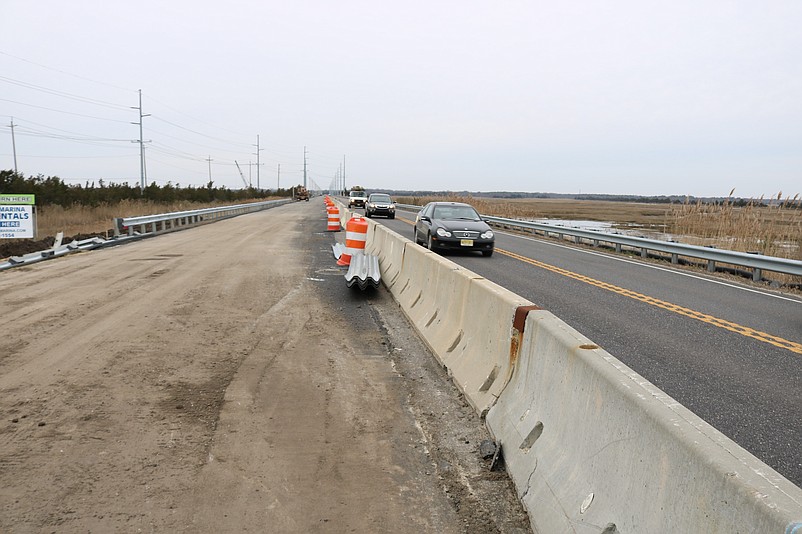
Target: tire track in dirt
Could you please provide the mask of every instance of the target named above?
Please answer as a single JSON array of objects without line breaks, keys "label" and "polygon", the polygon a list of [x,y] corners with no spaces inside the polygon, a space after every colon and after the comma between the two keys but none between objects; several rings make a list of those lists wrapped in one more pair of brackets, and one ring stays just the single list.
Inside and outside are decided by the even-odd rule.
[{"label": "tire track in dirt", "polygon": [[[383,314],[399,314],[382,291],[366,298],[347,289],[330,256],[331,235],[315,230],[326,226],[323,212],[312,202],[282,207],[111,249],[73,256],[1,274],[0,293],[8,297],[16,318],[4,325],[0,361],[0,531],[158,531],[163,532],[272,531],[525,532],[525,515],[504,511],[517,501],[506,480],[469,464],[485,431],[438,369],[427,352],[413,348],[413,336],[398,342],[403,325],[388,332]],[[398,356],[399,343],[418,355],[414,364]],[[449,424],[453,410],[467,410]]]}]

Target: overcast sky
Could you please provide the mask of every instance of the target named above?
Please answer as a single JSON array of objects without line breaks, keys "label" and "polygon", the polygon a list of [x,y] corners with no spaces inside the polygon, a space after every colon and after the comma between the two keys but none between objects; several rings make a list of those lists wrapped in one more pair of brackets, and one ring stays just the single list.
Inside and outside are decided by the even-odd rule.
[{"label": "overcast sky", "polygon": [[582,193],[727,195],[734,187],[736,197],[802,193],[802,1],[607,0],[603,1],[274,1],[199,2],[195,1],[0,0],[0,169],[14,169],[10,123],[13,119],[19,172],[59,176],[70,184],[95,180],[139,183],[138,113],[138,89],[142,92],[148,182],[205,185],[210,173],[215,184],[234,188],[244,185],[233,162],[238,160],[246,179],[257,185],[255,145],[259,134],[262,188],[300,184],[306,145],[310,180],[328,190],[344,158],[347,183],[371,188]]}]

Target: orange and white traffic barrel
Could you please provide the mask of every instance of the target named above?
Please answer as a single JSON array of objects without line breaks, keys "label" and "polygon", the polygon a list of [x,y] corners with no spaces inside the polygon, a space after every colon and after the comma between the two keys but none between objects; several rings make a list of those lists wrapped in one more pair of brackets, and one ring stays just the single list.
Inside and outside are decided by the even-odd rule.
[{"label": "orange and white traffic barrel", "polygon": [[327,209],[327,221],[328,223],[327,227],[327,231],[332,231],[336,232],[340,230],[340,226],[339,209],[335,206],[329,206]]},{"label": "orange and white traffic barrel", "polygon": [[342,253],[336,264],[343,266],[350,265],[351,258],[353,254],[363,253],[365,248],[368,226],[368,222],[363,218],[359,216],[355,216],[346,223],[346,233],[345,252]]}]

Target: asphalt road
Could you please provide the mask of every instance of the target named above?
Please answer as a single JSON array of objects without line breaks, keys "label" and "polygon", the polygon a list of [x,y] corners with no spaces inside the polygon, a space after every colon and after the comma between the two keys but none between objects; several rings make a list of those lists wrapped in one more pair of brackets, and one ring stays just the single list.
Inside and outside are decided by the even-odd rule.
[{"label": "asphalt road", "polygon": [[[663,264],[657,264],[556,241],[497,232],[496,255],[485,259],[477,253],[445,253],[449,259],[548,309],[797,485],[802,486],[802,298]],[[414,213],[400,211],[395,220],[374,219],[411,240]]]}]

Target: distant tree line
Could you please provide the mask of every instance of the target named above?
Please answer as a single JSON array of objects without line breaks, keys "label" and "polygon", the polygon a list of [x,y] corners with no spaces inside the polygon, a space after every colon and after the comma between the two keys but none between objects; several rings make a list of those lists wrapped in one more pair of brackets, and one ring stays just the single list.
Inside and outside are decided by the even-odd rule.
[{"label": "distant tree line", "polygon": [[426,197],[451,196],[506,199],[524,199],[528,198],[547,199],[561,199],[616,202],[633,202],[657,204],[679,204],[700,202],[704,204],[717,205],[729,205],[737,207],[744,207],[750,205],[780,205],[785,208],[802,209],[802,199],[797,195],[784,200],[781,198],[753,199],[734,197],[699,197],[680,195],[667,195],[651,196],[604,194],[572,194],[533,192],[513,192],[505,191],[483,192],[457,191],[404,190],[374,189],[378,191],[386,192],[394,196],[413,197]]},{"label": "distant tree line", "polygon": [[262,199],[270,197],[292,197],[292,189],[264,190],[252,188],[234,190],[223,187],[215,187],[211,180],[205,187],[186,186],[180,187],[169,182],[162,186],[152,183],[148,185],[142,191],[138,186],[131,186],[127,182],[122,184],[101,180],[78,184],[68,184],[58,177],[38,175],[28,177],[10,170],[0,170],[0,194],[35,194],[37,205],[58,205],[66,207],[74,205],[96,206],[103,204],[114,204],[128,200],[147,200],[160,203],[170,203],[183,201],[197,203],[226,202]]}]

